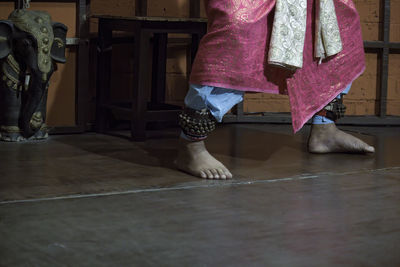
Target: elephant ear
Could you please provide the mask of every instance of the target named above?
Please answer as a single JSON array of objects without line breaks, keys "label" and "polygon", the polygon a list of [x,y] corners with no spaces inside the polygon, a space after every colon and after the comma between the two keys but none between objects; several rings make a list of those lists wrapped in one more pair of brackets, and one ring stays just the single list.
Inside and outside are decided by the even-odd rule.
[{"label": "elephant ear", "polygon": [[65,63],[66,61],[65,53],[66,43],[66,36],[68,28],[64,24],[60,23],[53,23],[53,27],[54,39],[51,50],[51,56],[56,62]]},{"label": "elephant ear", "polygon": [[12,45],[11,47],[12,42],[11,38],[13,33],[13,26],[12,22],[3,20],[1,21],[0,22],[0,59],[1,59],[9,55],[12,49]]}]

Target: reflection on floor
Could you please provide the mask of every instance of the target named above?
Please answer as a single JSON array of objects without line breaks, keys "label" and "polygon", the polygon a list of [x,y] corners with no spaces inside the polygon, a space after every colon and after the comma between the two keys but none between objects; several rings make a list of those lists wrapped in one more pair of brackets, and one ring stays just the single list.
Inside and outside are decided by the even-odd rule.
[{"label": "reflection on floor", "polygon": [[400,266],[400,128],[370,128],[350,127],[344,128],[376,147],[377,153],[373,155],[355,155],[347,154],[317,155],[306,153],[308,128],[293,136],[289,126],[247,124],[243,125],[226,125],[218,129],[208,140],[208,148],[236,175],[232,181],[210,181],[194,178],[173,168],[177,129],[155,132],[145,143],[135,143],[120,137],[93,134],[52,136],[47,142],[30,142],[18,144],[0,143],[0,266],[338,266]]}]

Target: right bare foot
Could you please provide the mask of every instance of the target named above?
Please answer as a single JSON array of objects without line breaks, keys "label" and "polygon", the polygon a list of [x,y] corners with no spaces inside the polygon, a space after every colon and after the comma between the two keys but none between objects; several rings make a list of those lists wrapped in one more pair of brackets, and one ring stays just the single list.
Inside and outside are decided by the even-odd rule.
[{"label": "right bare foot", "polygon": [[178,156],[176,162],[177,168],[183,171],[198,177],[206,179],[227,179],[232,178],[232,175],[226,167],[220,162],[211,155],[207,150],[205,146],[204,141],[197,141],[191,142],[180,138],[179,143]]},{"label": "right bare foot", "polygon": [[308,145],[309,152],[314,153],[332,153],[336,152],[353,153],[374,153],[375,151],[374,147],[370,146],[361,140],[338,129],[334,123],[330,124],[315,124],[312,126]]}]

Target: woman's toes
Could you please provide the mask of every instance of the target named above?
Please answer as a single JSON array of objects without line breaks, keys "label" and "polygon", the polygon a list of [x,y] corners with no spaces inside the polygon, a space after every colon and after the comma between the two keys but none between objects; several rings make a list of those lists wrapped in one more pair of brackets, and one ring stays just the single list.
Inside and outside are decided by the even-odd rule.
[{"label": "woman's toes", "polygon": [[367,146],[366,148],[366,152],[373,153],[375,152],[375,148],[372,146]]},{"label": "woman's toes", "polygon": [[226,175],[222,169],[217,169],[219,176],[221,179],[226,179],[227,178]]},{"label": "woman's toes", "polygon": [[207,179],[205,178],[207,178],[207,174],[203,171],[200,171],[200,174],[201,178]]},{"label": "woman's toes", "polygon": [[213,173],[213,178],[218,179],[220,178],[220,176],[217,170],[215,169],[211,169],[212,175]]},{"label": "woman's toes", "polygon": [[206,175],[207,173],[207,178],[209,179],[213,179],[214,177],[211,171],[209,170],[205,170]]},{"label": "woman's toes", "polygon": [[224,171],[227,178],[228,179],[230,179],[234,176],[227,170]]}]

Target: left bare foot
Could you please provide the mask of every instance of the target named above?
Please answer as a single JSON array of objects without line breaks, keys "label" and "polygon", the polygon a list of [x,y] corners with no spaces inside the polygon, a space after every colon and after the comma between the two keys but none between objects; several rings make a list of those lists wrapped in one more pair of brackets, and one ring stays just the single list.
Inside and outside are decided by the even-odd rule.
[{"label": "left bare foot", "polygon": [[194,176],[206,179],[228,179],[232,178],[232,175],[228,169],[219,161],[210,154],[207,150],[205,146],[204,141],[195,141],[191,142],[180,138],[178,148],[178,156],[175,162],[176,166],[181,170],[190,174]]},{"label": "left bare foot", "polygon": [[374,153],[375,151],[374,147],[370,146],[361,140],[338,129],[334,123],[330,124],[318,124],[312,125],[311,131],[308,144],[308,148],[309,152],[314,153],[331,153],[335,152],[350,153]]}]

